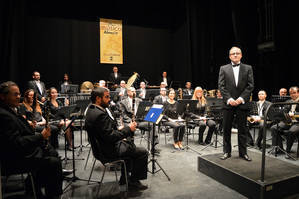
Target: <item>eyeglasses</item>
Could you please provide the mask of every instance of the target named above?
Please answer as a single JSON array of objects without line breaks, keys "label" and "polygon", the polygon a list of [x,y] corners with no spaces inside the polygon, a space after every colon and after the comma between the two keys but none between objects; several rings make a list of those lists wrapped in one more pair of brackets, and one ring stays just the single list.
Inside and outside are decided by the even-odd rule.
[{"label": "eyeglasses", "polygon": [[236,53],[230,53],[230,55],[240,55],[242,53],[238,52],[234,52]]}]

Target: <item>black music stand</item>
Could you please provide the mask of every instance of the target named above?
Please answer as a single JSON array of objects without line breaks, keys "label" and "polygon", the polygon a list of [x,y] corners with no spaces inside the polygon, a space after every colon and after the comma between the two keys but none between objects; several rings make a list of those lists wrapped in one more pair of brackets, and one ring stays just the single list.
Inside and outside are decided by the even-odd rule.
[{"label": "black music stand", "polygon": [[[136,114],[136,120],[139,121],[143,121],[148,112],[153,104],[152,102],[146,101],[141,101],[138,106],[138,108]],[[148,150],[149,152],[150,150],[150,130],[148,132],[147,146]],[[149,130],[150,128],[150,124],[149,123],[148,128]],[[142,140],[140,140],[140,144],[141,142]],[[140,138],[142,139],[142,137]]]},{"label": "black music stand", "polygon": [[[217,126],[217,122],[219,125],[222,119],[222,107],[223,103],[222,99],[218,98],[214,98],[210,97],[211,98],[207,98],[207,116],[213,118]],[[222,147],[223,145],[218,139],[218,130],[219,129],[215,128],[215,134],[214,132],[215,137],[212,142],[203,148],[202,150],[204,150],[210,146],[213,146],[214,144],[214,148],[218,148],[217,144],[219,143]]]},{"label": "black music stand", "polygon": [[[70,118],[71,120],[70,124],[66,126],[63,130],[64,132],[69,128],[71,127],[73,123],[77,118],[79,114],[77,113],[81,110],[80,109],[77,105],[69,105],[71,106],[67,106],[61,107],[55,115],[58,119],[59,117],[63,119],[64,119],[65,122],[66,118]],[[72,164],[73,168],[72,171],[73,176],[71,177],[64,177],[65,180],[69,180],[71,182],[64,188],[64,192],[74,181],[78,180],[85,181],[89,181],[87,180],[78,178],[75,173],[76,169],[75,168],[75,160],[84,160],[84,158],[82,159],[75,159],[75,155],[74,150],[75,150],[74,143],[74,133],[72,133],[72,146],[73,144],[72,153]],[[66,136],[65,139],[65,158],[64,156],[65,163],[66,165],[68,159],[67,157],[66,140]]]},{"label": "black music stand", "polygon": [[[279,122],[282,121],[286,123],[291,123],[292,121],[288,115],[288,113],[286,113],[282,106],[277,107],[277,106],[274,105],[269,109],[268,114],[268,119],[272,121],[275,125],[276,122],[277,133],[279,130]],[[279,146],[278,147],[277,138],[276,140],[276,145],[272,147],[273,148],[269,150],[268,153],[271,154],[274,152],[275,157],[277,157],[277,155],[278,151],[284,152],[283,153],[291,158],[291,159],[296,160],[296,159],[289,154],[283,149]]]},{"label": "black music stand", "polygon": [[[78,109],[76,105],[72,105],[68,106],[64,106],[60,108],[54,116],[54,118],[59,119],[63,119],[65,124],[67,118],[71,118],[71,120],[70,124],[63,129],[62,129],[64,133],[65,143],[65,156],[62,160],[66,161],[65,162],[65,164],[67,164],[67,160],[71,160],[67,157],[67,144],[66,133],[65,133],[67,129],[71,126],[76,118],[77,117],[73,117],[73,113],[74,114],[79,111],[79,107]],[[72,142],[73,147],[72,151],[74,152],[74,143],[73,132],[72,135]]]},{"label": "black music stand", "polygon": [[178,100],[177,109],[179,115],[181,115],[185,114],[185,127],[187,131],[187,136],[186,145],[182,148],[184,149],[186,148],[187,150],[190,149],[194,152],[199,153],[197,154],[201,155],[199,152],[193,149],[189,146],[188,126],[191,115],[191,113],[195,112],[196,108],[197,108],[198,100],[184,99],[180,100]]},{"label": "black music stand", "polygon": [[[153,133],[152,134],[152,142],[151,155],[150,159],[148,163],[152,163],[152,171],[148,171],[153,174],[154,174],[162,170],[165,175],[170,182],[170,179],[168,175],[167,175],[165,171],[157,161],[157,160],[155,157],[155,152],[154,154],[155,148],[154,150],[155,144],[154,145],[155,130],[156,124],[158,124],[162,118],[163,105],[156,105],[156,104],[152,106],[148,112],[144,120],[148,122],[153,124],[153,128],[152,129]],[[157,164],[158,165],[160,169],[156,171],[155,172],[156,168],[155,164]]]},{"label": "black music stand", "polygon": [[[88,99],[84,99],[82,100],[78,100],[76,101],[76,105],[80,110],[80,115],[79,113],[78,118],[80,121],[80,143],[79,148],[80,148],[77,155],[78,157],[82,152],[82,148],[87,146],[88,144],[85,146],[82,144],[82,136],[83,126],[82,121],[84,118],[84,114],[87,108],[90,103],[90,100]],[[75,148],[77,148],[76,146]]]}]

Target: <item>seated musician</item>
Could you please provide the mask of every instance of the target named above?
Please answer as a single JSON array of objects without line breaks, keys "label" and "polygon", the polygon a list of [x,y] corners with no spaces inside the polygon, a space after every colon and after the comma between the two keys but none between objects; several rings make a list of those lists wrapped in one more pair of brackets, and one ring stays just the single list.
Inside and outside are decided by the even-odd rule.
[{"label": "seated musician", "polygon": [[[41,133],[44,128],[45,128],[46,122],[45,118],[43,117],[42,110],[35,94],[33,89],[29,89],[25,91],[24,95],[24,99],[19,109],[20,114],[26,119],[31,127],[37,132]],[[55,149],[58,148],[58,135],[59,129],[54,125],[50,124],[51,134],[50,139],[50,143]]]},{"label": "seated musician", "polygon": [[186,82],[185,87],[183,90],[183,95],[192,95],[194,91],[193,90],[191,87],[191,82]]},{"label": "seated musician", "polygon": [[37,198],[44,198],[41,188],[44,187],[45,189],[46,198],[52,199],[59,198],[62,193],[62,165],[57,153],[49,144],[49,146],[45,145],[45,140],[47,140],[51,134],[50,128],[46,128],[40,133],[36,134],[25,119],[15,111],[19,105],[20,97],[19,87],[13,82],[9,81],[10,82],[4,82],[0,84],[0,153],[1,169],[4,169],[8,172],[23,170],[32,172],[34,177],[35,187],[37,191]]},{"label": "seated musician", "polygon": [[287,96],[287,89],[285,88],[281,88],[279,91],[279,96]]},{"label": "seated musician", "polygon": [[145,82],[141,81],[143,82],[140,82],[140,87],[137,91],[138,93],[138,97],[142,99],[145,99],[146,97],[146,86]]},{"label": "seated musician", "polygon": [[[259,115],[250,116],[249,118],[249,122],[254,124],[258,124],[259,128],[258,135],[256,142],[256,146],[260,149],[262,148],[261,145],[261,144],[263,137],[264,116],[266,110],[271,103],[272,102],[267,101],[266,98],[267,96],[266,91],[262,90],[261,89],[258,93],[259,102],[258,100],[255,104],[254,102],[254,106],[256,106],[257,114]],[[255,107],[254,108],[255,110]]]},{"label": "seated musician", "polygon": [[[207,103],[206,99],[203,95],[203,89],[200,87],[196,87],[193,95],[192,100],[198,100],[197,108],[196,112],[193,113],[193,118],[198,118],[203,120],[199,120],[198,124],[199,126],[199,134],[198,143],[201,145],[210,144],[213,132],[215,131],[216,125],[215,121],[211,119],[205,119],[204,115],[206,111]],[[208,127],[209,128],[208,131],[205,141],[204,143],[203,141],[203,133],[206,131],[204,130]]]},{"label": "seated musician", "polygon": [[154,104],[163,104],[168,100],[168,96],[166,96],[166,88],[160,88],[160,95],[156,96],[155,97],[153,101]]},{"label": "seated musician", "polygon": [[175,100],[176,94],[174,89],[170,89],[169,92],[167,101],[164,104],[164,114],[163,119],[166,119],[166,121],[162,123],[166,126],[169,126],[173,128],[173,135],[174,143],[173,145],[175,149],[183,149],[183,147],[182,142],[185,131],[185,124],[179,121],[181,118],[178,113],[177,110],[177,106],[178,102]]},{"label": "seated musician", "polygon": [[120,101],[126,98],[127,96],[126,82],[123,80],[121,80],[120,83],[120,87],[116,88],[116,93],[118,93],[118,100],[116,101]]},{"label": "seated musician", "polygon": [[[283,134],[283,130],[287,130],[289,131],[286,136],[287,138],[286,148],[286,152],[289,153],[291,152],[291,149],[295,139],[299,134],[299,124],[297,119],[293,119],[291,123],[287,124],[283,122],[279,122],[278,127],[278,129],[276,124],[271,127],[272,135],[272,145],[275,146],[279,146],[282,150],[283,148],[282,139],[281,134]],[[295,102],[299,102],[299,91],[297,86],[296,86],[289,88],[289,93],[291,98],[292,99],[285,101],[290,103]],[[299,111],[299,107],[296,103],[292,105],[285,105],[284,107],[286,111],[291,118],[296,116]],[[287,154],[286,159],[290,158]]]},{"label": "seated musician", "polygon": [[[142,100],[140,98],[136,97],[136,92],[134,87],[130,87],[127,91],[127,98],[121,101],[120,101],[119,105],[120,111],[122,114],[122,124],[123,122],[125,126],[132,122],[132,119],[136,115],[139,104]],[[149,130],[147,122],[136,121],[137,123],[137,128],[141,129],[139,130],[143,130],[147,131]]]},{"label": "seated musician", "polygon": [[[65,126],[66,128],[70,123],[71,121],[67,119],[60,116],[55,115],[58,111],[63,105],[61,101],[57,100],[58,92],[57,94],[57,89],[53,87],[52,86],[49,90],[49,100],[45,103],[45,107],[48,107],[51,114],[50,115],[50,119],[58,121],[57,125],[56,126],[60,129]],[[65,131],[67,143],[67,149],[69,150],[73,150],[72,141],[72,132],[71,128],[69,128]],[[68,105],[68,102],[65,103]]]}]

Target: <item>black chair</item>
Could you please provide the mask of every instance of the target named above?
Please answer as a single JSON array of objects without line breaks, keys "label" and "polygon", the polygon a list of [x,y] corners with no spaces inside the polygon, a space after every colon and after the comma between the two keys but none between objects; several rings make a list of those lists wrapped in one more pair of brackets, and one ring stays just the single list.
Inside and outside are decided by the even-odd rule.
[{"label": "black chair", "polygon": [[[117,185],[118,183],[117,170],[115,169],[119,166],[123,166],[125,175],[126,189],[126,194],[128,191],[128,181],[126,164],[124,160],[119,158],[111,159],[106,158],[103,153],[100,145],[97,139],[92,136],[87,130],[88,137],[92,151],[93,155],[95,159],[93,162],[92,168],[89,176],[88,183],[89,184],[92,174],[94,169],[95,163],[97,160],[101,162],[101,163],[104,167],[104,170],[101,177],[100,183],[99,187],[103,182],[103,180],[107,169],[113,167],[114,169]],[[99,188],[98,191],[100,190],[100,186]]]},{"label": "black chair", "polygon": [[[0,198],[2,199],[2,196],[4,199],[5,191],[5,187],[7,183],[10,176],[15,175],[21,175],[21,178],[24,184],[24,190],[25,188],[25,183],[24,174],[26,174],[30,177],[31,183],[34,199],[37,199],[36,189],[35,188],[34,181],[31,170],[29,169],[20,168],[16,169],[10,169],[3,167],[1,161],[0,163]],[[2,176],[6,177],[5,178],[5,182],[3,184],[5,185],[2,185]],[[4,186],[3,189],[3,194],[2,191],[2,186]]]}]

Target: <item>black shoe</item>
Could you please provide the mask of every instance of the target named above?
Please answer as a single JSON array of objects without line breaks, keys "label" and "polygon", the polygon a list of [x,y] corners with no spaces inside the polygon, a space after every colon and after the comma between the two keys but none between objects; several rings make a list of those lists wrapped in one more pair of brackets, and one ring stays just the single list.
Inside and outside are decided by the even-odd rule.
[{"label": "black shoe", "polygon": [[240,157],[247,161],[252,161],[252,159],[246,154],[242,156],[240,156]]},{"label": "black shoe", "polygon": [[197,143],[200,145],[206,146],[205,145],[207,144],[205,142],[201,141]]},{"label": "black shoe", "polygon": [[220,159],[225,160],[231,157],[231,153],[224,153],[223,156],[220,157]]},{"label": "black shoe", "polygon": [[129,189],[132,190],[132,189],[135,190],[144,190],[148,188],[148,186],[147,185],[143,185],[139,180],[134,182],[129,182]]}]

